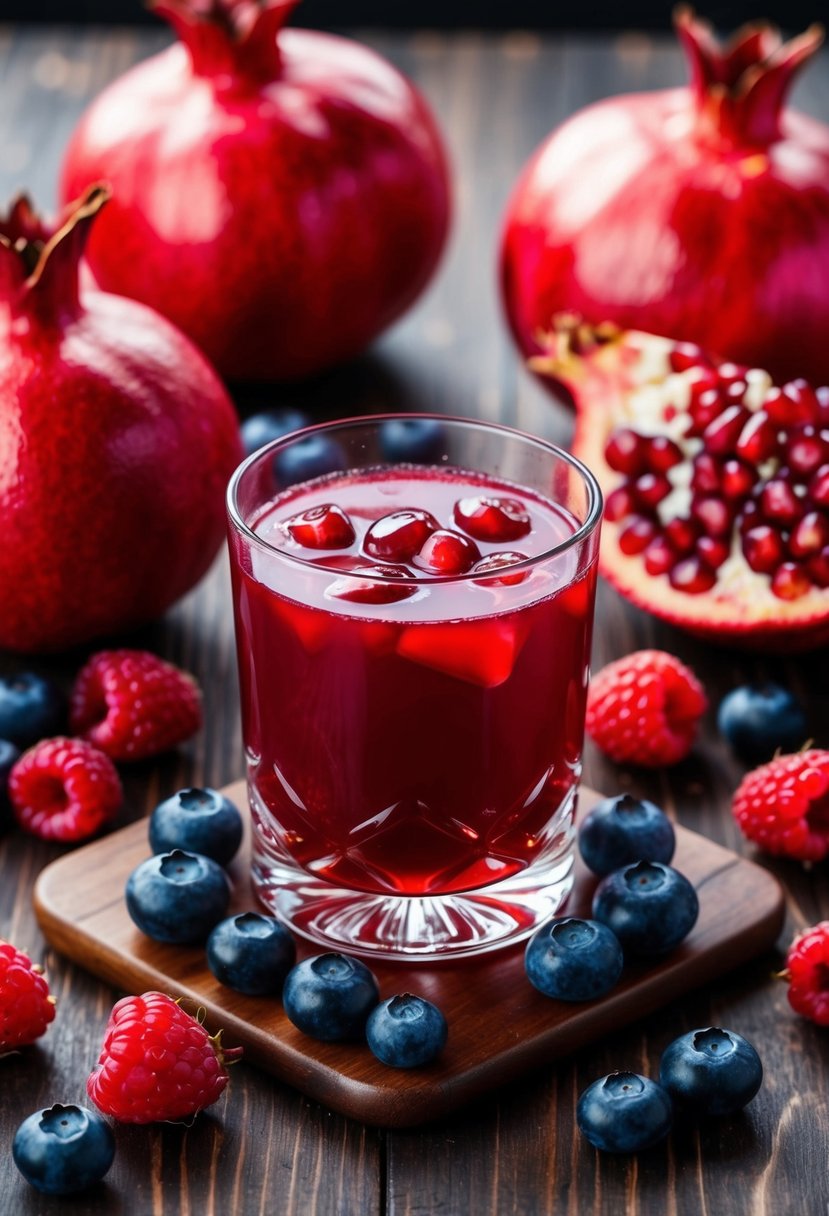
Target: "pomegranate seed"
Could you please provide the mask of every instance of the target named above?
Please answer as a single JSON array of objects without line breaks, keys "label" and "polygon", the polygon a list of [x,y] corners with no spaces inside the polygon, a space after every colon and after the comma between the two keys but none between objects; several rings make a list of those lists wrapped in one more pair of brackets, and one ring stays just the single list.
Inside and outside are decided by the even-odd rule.
[{"label": "pomegranate seed", "polygon": [[691,485],[692,490],[705,494],[717,493],[720,488],[722,475],[720,463],[712,455],[703,451],[694,458]]},{"label": "pomegranate seed", "polygon": [[760,497],[761,510],[767,519],[775,521],[785,525],[792,525],[803,515],[803,508],[792,488],[787,482],[778,477],[767,482],[763,487]]},{"label": "pomegranate seed", "polygon": [[688,412],[692,420],[692,425],[688,427],[687,432],[688,436],[700,436],[709,424],[724,410],[725,402],[719,388],[707,388],[695,395],[692,386]]},{"label": "pomegranate seed", "polygon": [[712,496],[695,498],[692,502],[690,514],[708,536],[721,537],[728,535],[732,528],[734,515],[731,507],[721,499]]},{"label": "pomegranate seed", "polygon": [[658,527],[652,520],[639,516],[633,516],[626,526],[620,532],[618,541],[620,550],[627,555],[634,555],[642,552],[658,534]]},{"label": "pomegranate seed", "polygon": [[467,537],[447,529],[440,529],[429,535],[418,553],[413,556],[412,563],[418,568],[435,574],[448,576],[466,573],[481,556],[477,545]]},{"label": "pomegranate seed", "polygon": [[806,425],[791,434],[785,445],[785,460],[790,470],[799,477],[805,480],[818,470],[829,458],[829,441],[816,431],[813,426]]},{"label": "pomegranate seed", "polygon": [[730,555],[730,546],[726,541],[707,536],[702,536],[697,543],[697,554],[702,561],[713,570],[719,569]]},{"label": "pomegranate seed", "polygon": [[604,515],[609,521],[616,522],[633,513],[635,508],[633,495],[629,487],[622,485],[610,492],[605,501]]},{"label": "pomegranate seed", "polygon": [[729,384],[725,390],[725,398],[728,406],[742,404],[748,389],[748,383],[743,379],[739,379]]},{"label": "pomegranate seed", "polygon": [[646,459],[647,467],[656,472],[664,473],[681,462],[683,458],[683,453],[679,446],[666,436],[654,436],[648,438],[646,442]]},{"label": "pomegranate seed", "polygon": [[815,505],[825,507],[829,507],[829,463],[816,471],[808,486],[808,496]]},{"label": "pomegranate seed", "polygon": [[646,441],[635,431],[629,428],[618,428],[611,433],[605,448],[605,459],[610,468],[633,477],[645,470]]},{"label": "pomegranate seed", "polygon": [[[473,567],[473,573],[503,570],[517,563],[527,560],[527,555],[517,551],[498,551],[489,554],[476,563]],[[496,577],[479,580],[484,585],[515,585],[525,580],[529,575],[529,570],[521,570],[511,573],[503,573]]]},{"label": "pomegranate seed", "polygon": [[632,487],[632,492],[636,500],[647,507],[654,508],[671,492],[672,487],[670,482],[664,474],[656,473],[645,473],[636,479]]},{"label": "pomegranate seed", "polygon": [[829,519],[820,512],[808,512],[797,524],[789,540],[789,553],[796,558],[808,557],[820,553],[829,543]]},{"label": "pomegranate seed", "polygon": [[777,428],[765,412],[760,411],[749,417],[735,446],[736,455],[756,465],[776,453],[779,445]]},{"label": "pomegranate seed", "polygon": [[668,573],[677,561],[676,553],[664,536],[656,536],[647,547],[644,553],[644,565],[649,574],[656,576]]},{"label": "pomegranate seed", "polygon": [[782,562],[784,555],[784,546],[781,536],[775,529],[763,524],[750,529],[742,538],[742,547],[747,563],[752,570],[759,573],[772,573]]},{"label": "pomegranate seed", "polygon": [[363,543],[363,548],[369,556],[395,562],[409,561],[422,547],[428,536],[439,528],[439,523],[429,512],[415,509],[406,509],[393,512],[375,521],[367,531]]},{"label": "pomegranate seed", "polygon": [[700,533],[699,527],[690,520],[677,517],[665,523],[664,533],[675,552],[681,556],[687,556],[693,549]]},{"label": "pomegranate seed", "polygon": [[777,597],[786,600],[795,600],[801,598],[808,593],[811,588],[811,582],[805,568],[793,562],[784,562],[774,573],[771,583],[771,590]]},{"label": "pomegranate seed", "polygon": [[495,542],[514,540],[526,535],[531,530],[531,518],[523,503],[519,499],[484,496],[474,496],[458,500],[454,507],[455,522],[469,535],[477,540]]},{"label": "pomegranate seed", "polygon": [[806,567],[810,577],[815,585],[822,589],[829,587],[829,545],[821,553],[807,562]]},{"label": "pomegranate seed", "polygon": [[283,522],[282,526],[296,542],[306,548],[319,549],[341,549],[349,547],[355,540],[355,531],[347,514],[337,504],[325,503],[299,513]]},{"label": "pomegranate seed", "polygon": [[326,596],[357,603],[379,605],[395,603],[407,598],[415,593],[416,587],[411,585],[407,586],[403,580],[411,580],[413,576],[405,567],[379,564],[356,567],[353,572],[354,575],[362,574],[381,578],[388,581],[370,581],[351,577],[338,579],[326,589]]},{"label": "pomegranate seed", "polygon": [[679,562],[670,572],[669,579],[671,586],[676,589],[692,595],[705,593],[716,584],[716,576],[713,570],[696,557],[688,557]]},{"label": "pomegranate seed", "polygon": [[703,440],[706,450],[716,455],[724,455],[732,453],[750,415],[743,405],[733,404],[728,407],[706,427],[703,436]]},{"label": "pomegranate seed", "polygon": [[821,427],[829,427],[829,386],[821,386],[816,389],[815,393],[818,405],[818,410],[816,420]]},{"label": "pomegranate seed", "polygon": [[746,373],[749,369],[746,366],[737,364],[733,362],[725,362],[720,364],[717,370],[720,384],[726,388],[732,384],[744,380]]},{"label": "pomegranate seed", "polygon": [[782,388],[775,386],[769,389],[764,404],[765,411],[773,422],[780,427],[812,422],[816,419],[818,411],[818,402],[813,391],[804,381],[793,381]]},{"label": "pomegranate seed", "polygon": [[722,468],[722,493],[729,501],[738,501],[744,499],[750,492],[756,483],[758,475],[753,467],[743,461],[733,458],[726,461]]},{"label": "pomegranate seed", "polygon": [[669,359],[672,371],[678,373],[697,367],[706,370],[711,366],[708,357],[701,347],[693,343],[687,342],[678,342],[670,353]]},{"label": "pomegranate seed", "polygon": [[763,521],[759,505],[756,499],[750,499],[742,505],[739,526],[741,534],[745,534],[750,528],[760,525]]}]

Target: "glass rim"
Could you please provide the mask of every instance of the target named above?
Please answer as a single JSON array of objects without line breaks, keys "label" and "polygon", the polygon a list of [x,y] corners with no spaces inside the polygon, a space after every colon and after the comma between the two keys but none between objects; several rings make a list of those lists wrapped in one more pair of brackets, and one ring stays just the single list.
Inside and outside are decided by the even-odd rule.
[{"label": "glass rim", "polygon": [[[234,530],[257,549],[299,567],[338,577],[346,576],[369,583],[388,584],[391,580],[381,574],[343,569],[304,558],[272,544],[257,534],[243,519],[237,503],[238,489],[245,475],[261,460],[272,459],[278,450],[312,433],[340,431],[370,424],[378,426],[386,421],[419,419],[432,420],[457,426],[504,434],[509,437],[522,440],[569,465],[581,478],[587,489],[587,509],[583,523],[570,535],[550,548],[503,568],[510,572],[530,569],[576,547],[588,539],[601,521],[603,506],[602,494],[597,478],[583,462],[558,445],[519,429],[494,422],[461,416],[419,411],[401,411],[356,416],[308,425],[273,440],[249,455],[237,466],[228,483],[226,494],[227,513]],[[499,572],[491,570],[441,576],[425,575],[405,580],[407,584],[424,585],[447,584],[493,579]],[[390,461],[385,464],[365,468],[403,466],[410,462]],[[436,464],[411,463],[413,468],[442,468]]]}]

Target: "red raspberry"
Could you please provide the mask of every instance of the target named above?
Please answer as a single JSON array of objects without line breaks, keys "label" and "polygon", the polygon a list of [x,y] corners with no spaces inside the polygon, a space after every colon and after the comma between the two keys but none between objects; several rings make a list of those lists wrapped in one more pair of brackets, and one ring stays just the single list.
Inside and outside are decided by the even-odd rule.
[{"label": "red raspberry", "polygon": [[201,696],[193,677],[150,652],[124,649],[100,652],[92,657],[78,675],[71,695],[70,719],[73,732],[89,740],[114,760],[135,760],[150,757],[174,747],[198,731],[202,721]]},{"label": "red raspberry", "polygon": [[747,774],[734,795],[732,811],[744,835],[770,854],[783,855],[803,861],[820,861],[829,854],[829,801],[826,797],[829,787],[829,750],[811,749],[797,754],[781,756]]},{"label": "red raspberry", "polygon": [[0,1053],[30,1044],[42,1035],[55,1016],[55,998],[49,994],[49,989],[40,967],[32,963],[28,956],[7,942],[0,940]]},{"label": "red raspberry", "polygon": [[10,772],[8,792],[14,815],[22,828],[43,839],[70,842],[86,839],[115,817],[123,801],[121,783],[112,762],[99,750],[83,740],[58,737],[41,741],[22,755]]},{"label": "red raspberry", "polygon": [[138,1123],[188,1119],[217,1100],[227,1084],[228,1074],[224,1064],[233,1062],[243,1054],[241,1047],[224,1052],[221,1046],[221,1032],[211,1038],[200,1022],[188,1014],[170,997],[157,992],[148,992],[141,996],[125,997],[114,1006],[108,1023],[98,1064],[87,1080],[87,1093],[102,1112],[123,1122]]},{"label": "red raspberry", "polygon": [[695,737],[698,720],[707,707],[707,700],[700,684],[692,672],[672,655],[658,650],[641,650],[607,665],[592,680],[588,691],[586,729],[598,747],[616,762],[655,767],[676,763],[689,753]]},{"label": "red raspberry", "polygon": [[789,980],[788,998],[792,1007],[796,1012],[822,1026],[829,1026],[829,921],[824,921],[807,929],[793,941],[787,956],[787,971],[782,975]]}]

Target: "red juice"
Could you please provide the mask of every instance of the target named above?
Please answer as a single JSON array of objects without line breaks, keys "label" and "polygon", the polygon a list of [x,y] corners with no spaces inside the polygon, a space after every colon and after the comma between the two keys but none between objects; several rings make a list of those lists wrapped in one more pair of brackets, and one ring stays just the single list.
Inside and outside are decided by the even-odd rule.
[{"label": "red juice", "polygon": [[[478,889],[508,878],[560,849],[572,832],[572,810],[580,769],[596,561],[576,545],[544,557],[578,532],[578,522],[553,501],[511,483],[456,469],[401,466],[336,474],[289,488],[259,509],[248,525],[263,545],[233,537],[233,580],[244,731],[258,850],[332,884],[362,892],[433,896]],[[504,507],[488,514],[486,503],[494,499]]]}]

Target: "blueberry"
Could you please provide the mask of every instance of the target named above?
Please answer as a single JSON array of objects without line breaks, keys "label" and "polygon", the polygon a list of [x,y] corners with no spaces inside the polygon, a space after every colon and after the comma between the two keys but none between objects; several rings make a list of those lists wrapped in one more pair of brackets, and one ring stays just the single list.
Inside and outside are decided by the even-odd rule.
[{"label": "blueberry", "polygon": [[441,456],[445,442],[445,428],[439,419],[420,417],[399,417],[389,419],[381,423],[379,434],[380,445],[383,456],[388,460],[416,463],[425,463],[437,461]]},{"label": "blueberry", "polygon": [[149,824],[149,843],[154,853],[167,852],[176,847],[209,857],[225,866],[238,850],[243,834],[242,818],[235,805],[216,791],[208,788],[184,788],[158,805],[152,813]]},{"label": "blueberry", "polygon": [[65,711],[63,696],[53,682],[33,673],[25,672],[17,675],[0,678],[0,737],[23,749],[43,738],[60,733],[63,726]]},{"label": "blueberry", "polygon": [[748,1041],[733,1031],[712,1027],[690,1032],[674,1040],[663,1053],[660,1064],[660,1082],[678,1105],[688,1107],[698,1114],[715,1116],[731,1114],[743,1108],[758,1092],[763,1078],[763,1068],[758,1053]]},{"label": "blueberry", "polygon": [[211,932],[206,944],[206,956],[209,969],[221,983],[245,995],[262,995],[280,992],[286,976],[295,962],[296,952],[294,942],[287,929],[274,918],[250,912],[222,920]]},{"label": "blueberry", "polygon": [[303,960],[289,972],[284,985],[282,997],[285,1013],[295,1026],[308,1035],[323,1041],[334,1041],[362,1037],[368,1016],[380,998],[376,980],[370,970],[358,959],[338,953],[328,953]]},{"label": "blueberry", "polygon": [[224,871],[213,859],[177,849],[146,859],[129,876],[126,887],[126,904],[130,916],[139,929],[153,939],[166,943],[184,944],[204,941],[210,931],[225,914],[230,896],[230,887]]},{"label": "blueberry", "polygon": [[370,1050],[385,1065],[400,1068],[412,1068],[428,1064],[440,1054],[447,1040],[447,1025],[443,1014],[434,1004],[420,997],[406,993],[387,999],[373,1009],[366,1025],[366,1037]]},{"label": "blueberry", "polygon": [[336,472],[344,470],[346,466],[346,457],[341,445],[326,434],[312,432],[277,451],[274,460],[274,468],[280,487],[285,487]]},{"label": "blueberry", "polygon": [[9,805],[7,793],[9,773],[20,754],[19,749],[10,741],[0,738],[0,831],[9,823]]},{"label": "blueberry", "polygon": [[627,954],[643,955],[661,954],[673,949],[688,935],[697,920],[699,908],[697,895],[691,883],[675,869],[662,863],[641,861],[615,871],[601,881],[594,895],[592,909],[593,917],[613,931]]},{"label": "blueberry", "polygon": [[615,986],[623,969],[623,953],[620,943],[610,929],[595,921],[562,916],[546,923],[530,938],[525,953],[525,967],[528,978],[535,988],[549,997],[567,1001],[590,1001],[602,996]]},{"label": "blueberry", "polygon": [[602,877],[623,866],[639,860],[670,863],[675,847],[675,834],[670,821],[662,810],[653,803],[626,794],[602,800],[593,807],[581,823],[578,835],[579,850],[585,863],[593,873]]},{"label": "blueberry", "polygon": [[14,1162],[27,1181],[40,1192],[52,1195],[66,1195],[80,1192],[103,1178],[113,1163],[115,1152],[115,1140],[108,1123],[95,1111],[72,1105],[57,1105],[35,1112],[21,1123],[15,1135],[12,1148]]},{"label": "blueberry", "polygon": [[632,1153],[649,1148],[666,1137],[671,1128],[673,1111],[670,1096],[661,1086],[641,1075],[625,1072],[614,1072],[594,1082],[580,1096],[577,1107],[577,1126],[592,1145],[601,1151],[617,1153]]},{"label": "blueberry", "polygon": [[779,748],[783,753],[797,751],[805,743],[808,731],[806,716],[801,705],[790,691],[773,682],[758,686],[741,686],[726,695],[720,704],[717,721],[719,730],[740,757],[752,763],[759,763],[770,759]]},{"label": "blueberry", "polygon": [[263,412],[252,415],[241,424],[240,432],[245,455],[248,456],[273,441],[309,425],[309,418],[301,411],[291,408]]}]

